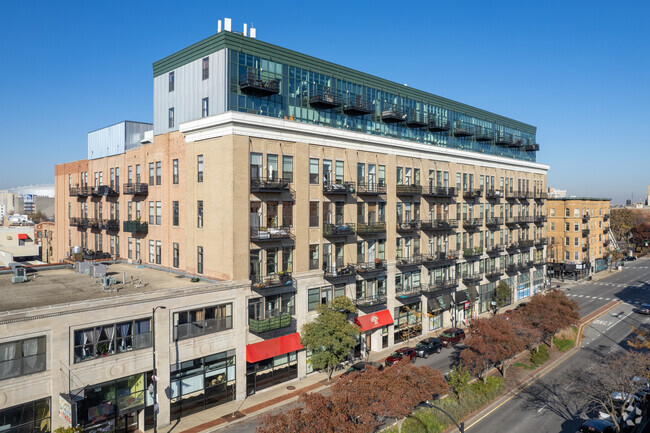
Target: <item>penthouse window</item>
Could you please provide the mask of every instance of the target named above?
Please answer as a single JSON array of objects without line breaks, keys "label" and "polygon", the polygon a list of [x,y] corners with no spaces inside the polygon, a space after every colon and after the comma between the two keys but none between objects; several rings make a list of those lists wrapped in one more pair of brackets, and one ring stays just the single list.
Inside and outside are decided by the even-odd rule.
[{"label": "penthouse window", "polygon": [[174,313],[173,318],[173,335],[174,341],[177,341],[231,329],[233,324],[232,313],[232,303],[225,304]]},{"label": "penthouse window", "polygon": [[74,331],[74,362],[76,363],[107,356],[150,347],[152,343],[151,336],[151,318],[145,318],[118,323],[105,325]]},{"label": "penthouse window", "polygon": [[202,59],[202,80],[205,80],[209,78],[209,57],[207,57]]},{"label": "penthouse window", "polygon": [[174,76],[174,71],[170,72],[168,76],[169,80],[169,84],[168,91],[170,92],[174,91],[174,83],[175,85]]},{"label": "penthouse window", "polygon": [[46,369],[46,338],[44,336],[40,337],[14,341],[6,343],[0,344],[0,380],[36,373]]}]

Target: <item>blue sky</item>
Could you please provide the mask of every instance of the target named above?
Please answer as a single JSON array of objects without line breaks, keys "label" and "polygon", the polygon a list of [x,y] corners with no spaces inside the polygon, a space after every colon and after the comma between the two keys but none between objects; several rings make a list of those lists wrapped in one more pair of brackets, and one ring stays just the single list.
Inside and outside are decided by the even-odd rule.
[{"label": "blue sky", "polygon": [[254,24],[259,39],[418,88],[529,123],[538,127],[538,161],[550,165],[549,185],[568,190],[571,194],[613,198],[615,204],[630,198],[641,199],[650,183],[650,134],[645,126],[649,124],[650,78],[650,1],[495,1],[362,2],[174,1],[69,1],[53,2],[40,0],[4,3],[0,36],[1,46],[0,91],[0,189],[19,185],[54,182],[54,164],[85,158],[87,132],[123,120],[152,121],[152,63],[216,32],[217,19],[232,18],[235,31],[245,22]]}]

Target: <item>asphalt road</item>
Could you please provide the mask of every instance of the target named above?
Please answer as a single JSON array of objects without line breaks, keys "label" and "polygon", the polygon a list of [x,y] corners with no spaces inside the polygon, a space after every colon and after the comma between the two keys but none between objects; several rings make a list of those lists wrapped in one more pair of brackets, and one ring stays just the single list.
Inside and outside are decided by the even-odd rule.
[{"label": "asphalt road", "polygon": [[[565,282],[562,287],[569,297],[577,301],[581,308],[581,316],[585,316],[606,304],[614,299],[627,300],[633,302],[650,302],[650,260],[645,259],[627,263],[623,271],[615,274],[606,279],[596,282],[575,283],[571,282]],[[451,370],[451,366],[457,361],[462,345],[449,349],[443,349],[440,354],[431,354],[428,359],[417,358],[416,365],[425,365],[445,373]],[[218,430],[238,433],[253,433],[258,424],[258,418],[254,417],[232,425],[227,426]],[[537,431],[543,432],[550,431],[573,431],[560,429],[548,430],[535,428],[531,430],[503,430],[502,424],[497,431],[501,432],[508,431],[518,432]],[[297,403],[289,403],[270,412],[272,413],[294,407]],[[482,428],[475,428],[476,431],[484,432]],[[519,417],[524,416],[519,412]],[[632,307],[628,306],[630,312]]]}]

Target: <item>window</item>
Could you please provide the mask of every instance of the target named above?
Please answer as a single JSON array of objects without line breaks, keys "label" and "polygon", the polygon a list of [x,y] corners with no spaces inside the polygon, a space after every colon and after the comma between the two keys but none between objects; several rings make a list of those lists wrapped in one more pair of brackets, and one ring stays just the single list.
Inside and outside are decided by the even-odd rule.
[{"label": "window", "polygon": [[552,222],[550,224],[550,230],[553,231],[555,230],[555,224],[556,223]]},{"label": "window", "polygon": [[154,225],[155,217],[155,207],[154,209],[155,203],[152,201],[150,201],[149,204],[149,225]]},{"label": "window", "polygon": [[158,201],[156,203],[156,225],[161,225],[162,223],[162,216],[161,203],[162,202]]},{"label": "window", "polygon": [[276,181],[278,177],[278,155],[271,154],[267,154],[267,176],[268,180],[272,181]]},{"label": "window", "polygon": [[550,215],[551,217],[555,217],[555,210],[556,209],[552,208],[550,210]]},{"label": "window", "polygon": [[43,399],[32,401],[11,407],[7,407],[3,406],[0,410],[0,425],[4,431],[8,433],[27,432],[34,432],[49,433],[51,430],[51,415],[50,398],[48,397]]},{"label": "window", "polygon": [[314,311],[317,305],[322,304],[326,304],[333,299],[338,297],[345,296],[345,285],[338,285],[334,287],[330,286],[310,289],[308,291],[308,311]]},{"label": "window", "polygon": [[315,245],[310,245],[309,248],[309,270],[314,270],[319,269],[319,245],[317,244]]},{"label": "window", "polygon": [[156,185],[161,185],[161,162],[156,162]]},{"label": "window", "polygon": [[309,180],[310,184],[319,184],[319,160],[315,158],[310,158],[309,163],[310,161],[309,170]]},{"label": "window", "polygon": [[309,221],[310,227],[319,227],[318,212],[318,202],[310,202],[309,213]]},{"label": "window", "polygon": [[100,326],[74,331],[74,357],[75,363],[106,356],[150,347],[152,343],[151,334],[151,318],[140,319]]},{"label": "window", "polygon": [[170,92],[174,91],[174,73],[173,71],[168,74],[168,91]]},{"label": "window", "polygon": [[574,223],[574,231],[577,231],[575,232],[579,231],[579,223]]},{"label": "window", "polygon": [[149,184],[153,186],[154,184],[155,177],[154,174],[154,163],[149,163]]},{"label": "window", "polygon": [[168,117],[168,126],[169,128],[173,128],[174,126],[174,108],[172,107],[173,108],[169,108]]},{"label": "window", "polygon": [[161,264],[161,241],[156,241],[155,258],[155,263],[159,265]]},{"label": "window", "polygon": [[575,251],[577,252],[574,252],[574,260],[578,261],[579,259],[579,252]]},{"label": "window", "polygon": [[208,117],[209,115],[209,97],[208,99],[207,97],[202,99],[202,117]]},{"label": "window", "polygon": [[150,240],[149,243],[149,263],[154,263],[155,261],[155,245],[154,240]]},{"label": "window", "polygon": [[574,239],[574,246],[579,246],[579,239],[580,238],[576,237]]},{"label": "window", "polygon": [[[0,380],[36,373],[46,369],[46,336],[14,341],[6,343],[0,344]],[[0,417],[0,425],[3,425],[2,420]]]},{"label": "window", "polygon": [[133,240],[133,238],[129,237],[127,241],[127,255],[128,259],[132,259],[133,258],[132,256],[133,250],[132,252],[133,244],[132,246]]},{"label": "window", "polygon": [[173,226],[179,226],[179,201],[174,201],[172,202],[173,212]]},{"label": "window", "polygon": [[577,209],[574,209],[574,217],[576,217],[576,218],[580,216],[580,214],[579,209],[575,208]]},{"label": "window", "polygon": [[136,255],[135,259],[138,261],[142,260],[141,259],[141,250],[140,245],[141,247],[140,241],[138,238],[135,242],[136,250],[135,249]]},{"label": "window", "polygon": [[173,266],[174,268],[178,268],[179,266],[179,244],[177,243],[173,243]]},{"label": "window", "polygon": [[209,57],[207,57],[202,59],[202,80],[205,80],[209,78]]},{"label": "window", "polygon": [[222,331],[232,329],[233,325],[233,310],[232,303],[223,304],[174,313],[173,318],[173,335],[174,341],[177,341]]},{"label": "window", "polygon": [[173,162],[173,184],[175,185],[179,184],[179,161],[178,159],[174,159]]},{"label": "window", "polygon": [[197,155],[197,182],[202,183],[203,181],[203,155],[201,154],[202,155]]},{"label": "window", "polygon": [[203,225],[203,202],[204,201],[201,200],[197,201],[197,227],[202,229]]},{"label": "window", "polygon": [[291,183],[293,182],[293,157],[291,156],[283,156],[282,159],[282,180]]},{"label": "window", "polygon": [[203,271],[203,247],[201,246],[197,246],[197,273],[202,275]]},{"label": "window", "polygon": [[565,231],[570,231],[570,224],[571,223],[567,222],[565,224]]},{"label": "window", "polygon": [[570,237],[565,237],[565,246],[569,246],[570,244]]}]

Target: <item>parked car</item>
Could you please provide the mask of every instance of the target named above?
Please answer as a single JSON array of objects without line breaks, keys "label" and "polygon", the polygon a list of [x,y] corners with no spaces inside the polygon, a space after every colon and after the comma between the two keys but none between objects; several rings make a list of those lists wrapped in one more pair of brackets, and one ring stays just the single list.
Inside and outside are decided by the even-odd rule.
[{"label": "parked car", "polygon": [[613,433],[616,431],[613,423],[612,422],[600,419],[591,419],[586,421],[585,421],[579,429],[577,433]]},{"label": "parked car", "polygon": [[437,338],[429,338],[422,340],[416,345],[415,350],[418,356],[424,358],[428,358],[429,354],[436,353],[440,353],[442,346],[442,342]]},{"label": "parked car", "polygon": [[640,306],[633,309],[634,312],[639,314],[650,315],[650,304],[641,304]]},{"label": "parked car", "polygon": [[636,257],[634,256],[626,256],[624,257],[623,257],[622,261],[635,261],[636,259]]},{"label": "parked car", "polygon": [[383,370],[383,365],[375,362],[368,362],[362,361],[354,364],[342,375],[344,376],[354,372],[361,372],[361,373],[365,372],[367,368],[375,368],[379,370],[379,371]]},{"label": "parked car", "polygon": [[[613,392],[612,395],[612,399],[614,411],[621,418],[621,410],[625,402],[627,406],[638,407],[641,401],[640,397],[634,394],[630,394],[619,392]],[[608,420],[612,417],[606,411],[602,411],[598,412],[599,419]]]},{"label": "parked car", "polygon": [[465,339],[465,333],[462,329],[458,328],[449,328],[441,333],[439,339],[441,340],[443,347],[447,347],[452,346],[456,344]]},{"label": "parked car", "polygon": [[398,362],[403,361],[410,361],[414,363],[416,356],[416,352],[414,348],[409,347],[405,347],[397,350],[390,355],[385,361],[386,366],[390,366]]}]

